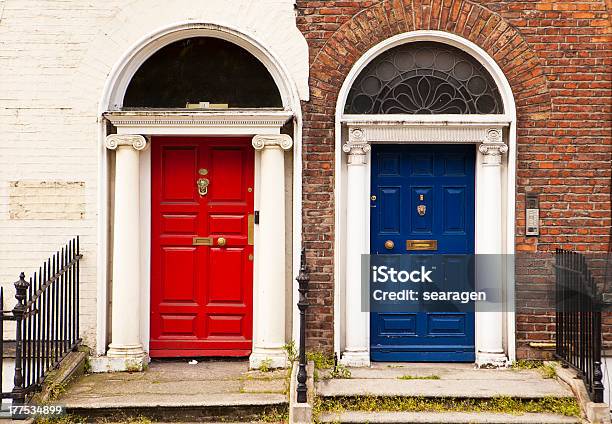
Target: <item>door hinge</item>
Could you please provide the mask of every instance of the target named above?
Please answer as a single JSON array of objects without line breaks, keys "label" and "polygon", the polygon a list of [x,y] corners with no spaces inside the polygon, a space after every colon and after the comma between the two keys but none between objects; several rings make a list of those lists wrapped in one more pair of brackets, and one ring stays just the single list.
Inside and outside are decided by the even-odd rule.
[{"label": "door hinge", "polygon": [[254,224],[259,225],[259,218],[260,214],[258,210],[255,210],[254,213]]}]

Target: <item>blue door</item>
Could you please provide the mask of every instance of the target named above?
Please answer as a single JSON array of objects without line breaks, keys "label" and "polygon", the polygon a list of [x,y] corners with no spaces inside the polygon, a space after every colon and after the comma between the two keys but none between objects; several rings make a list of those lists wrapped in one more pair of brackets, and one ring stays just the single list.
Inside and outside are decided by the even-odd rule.
[{"label": "blue door", "polygon": [[[475,149],[473,145],[374,145],[372,150],[371,207],[371,254],[441,254],[450,255],[474,254],[475,164]],[[371,312],[371,360],[376,361],[457,362],[473,362],[475,358],[474,337],[474,307],[451,313],[446,311]],[[430,250],[408,250],[409,240],[427,240]],[[452,291],[453,279],[449,278],[440,289]]]}]

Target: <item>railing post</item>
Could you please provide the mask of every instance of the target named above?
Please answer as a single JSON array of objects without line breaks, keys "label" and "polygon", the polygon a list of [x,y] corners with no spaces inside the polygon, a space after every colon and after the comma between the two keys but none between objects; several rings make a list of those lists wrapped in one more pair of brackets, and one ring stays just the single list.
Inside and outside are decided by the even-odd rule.
[{"label": "railing post", "polygon": [[306,295],[308,288],[309,279],[306,262],[305,250],[303,247],[301,254],[301,261],[299,274],[296,279],[298,283],[299,299],[297,304],[300,312],[300,333],[299,356],[299,367],[297,375],[297,403],[307,403],[307,387],[306,383],[307,379],[306,360],[306,338],[305,334],[306,324],[305,312],[309,305],[307,302]]},{"label": "railing post", "polygon": [[25,403],[25,397],[26,391],[24,385],[24,379],[22,371],[23,361],[23,343],[22,324],[26,306],[25,300],[27,290],[30,284],[25,279],[25,274],[22,272],[19,277],[19,280],[14,283],[16,291],[15,297],[17,302],[12,311],[16,322],[16,347],[15,364],[14,387],[12,391],[13,402],[17,405],[21,405]]},{"label": "railing post", "polygon": [[603,375],[601,367],[601,342],[602,338],[601,323],[601,304],[596,297],[594,301],[595,305],[592,318],[593,332],[593,366],[592,399],[593,402],[599,403],[603,402],[603,395],[604,389],[602,381],[603,379]]}]

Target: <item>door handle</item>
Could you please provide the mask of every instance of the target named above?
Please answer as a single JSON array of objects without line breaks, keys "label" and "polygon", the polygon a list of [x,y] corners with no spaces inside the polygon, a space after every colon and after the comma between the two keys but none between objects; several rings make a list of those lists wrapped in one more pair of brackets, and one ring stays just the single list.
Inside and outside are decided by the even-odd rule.
[{"label": "door handle", "polygon": [[223,237],[219,237],[217,240],[217,245],[220,246],[225,246],[227,242],[227,240]]},{"label": "door handle", "polygon": [[393,241],[391,240],[386,240],[384,244],[384,247],[388,250],[392,250],[395,246]]},{"label": "door handle", "polygon": [[205,178],[199,178],[197,181],[198,192],[201,197],[205,196],[207,195],[208,187],[210,183],[209,179]]}]

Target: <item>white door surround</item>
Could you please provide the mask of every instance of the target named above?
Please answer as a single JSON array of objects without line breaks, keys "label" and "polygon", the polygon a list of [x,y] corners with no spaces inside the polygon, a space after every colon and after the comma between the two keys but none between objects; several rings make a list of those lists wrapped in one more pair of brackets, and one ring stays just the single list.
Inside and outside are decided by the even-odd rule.
[{"label": "white door surround", "polygon": [[258,368],[263,361],[271,359],[273,367],[286,367],[285,336],[285,235],[285,210],[277,206],[285,203],[285,176],[284,151],[292,149],[293,141],[290,136],[280,133],[280,129],[293,116],[285,112],[271,113],[267,112],[255,113],[213,112],[115,112],[104,115],[117,129],[117,133],[106,137],[106,147],[117,151],[115,170],[115,197],[113,265],[113,317],[122,317],[122,320],[113,319],[111,344],[107,353],[106,369],[117,370],[138,368],[145,362],[149,344],[151,205],[151,188],[150,153],[144,148],[149,144],[144,136],[182,135],[201,136],[253,136],[252,144],[255,151],[255,205],[261,216],[260,224],[255,228],[253,325],[253,352],[250,359],[251,367]]},{"label": "white door surround", "polygon": [[[308,66],[307,43],[293,21],[292,28],[287,29],[285,44],[292,46],[291,63],[284,63],[288,58],[286,52],[272,51],[269,43],[262,42],[241,17],[229,12],[221,24],[195,20],[168,22],[161,27],[145,33],[134,43],[130,45],[108,74],[99,105],[98,150],[99,159],[98,198],[99,202],[98,233],[99,254],[97,259],[98,267],[96,354],[105,355],[107,345],[107,305],[109,220],[109,167],[108,150],[105,145],[111,122],[117,129],[117,133],[148,136],[156,135],[231,136],[280,135],[281,128],[291,120],[293,128],[292,170],[290,170],[292,181],[292,216],[286,218],[293,229],[300,229],[302,220],[301,202],[302,192],[302,117],[300,100],[308,100],[307,72]],[[146,59],[168,44],[182,39],[203,36],[216,37],[236,44],[245,49],[262,62],[277,84],[282,99],[283,109],[256,110],[199,111],[148,111],[122,112],[123,97],[133,75]],[[150,151],[140,151],[140,224],[145,230],[140,232],[140,246],[150,246],[150,229],[143,222],[150,222],[150,199],[145,195],[150,189]],[[299,270],[299,256],[301,248],[301,230],[286,235],[291,252],[286,252],[291,270],[290,277],[295,279]],[[290,320],[295,323],[299,315],[297,307],[298,294],[296,290],[291,293]],[[149,259],[148,254],[141,258],[140,275],[141,281],[146,278],[148,288]],[[141,320],[141,332],[145,349],[148,345],[148,315]],[[213,4],[207,6],[207,13],[229,11],[220,1],[216,10]],[[256,178],[258,178],[261,152],[256,152]],[[298,327],[289,324],[292,337],[297,340]],[[147,311],[141,311],[141,315],[148,313],[149,302],[148,297],[140,302],[146,306]],[[275,29],[281,31],[291,21],[284,21]],[[303,62],[305,71],[296,72],[298,65]],[[255,280],[258,262],[255,252]],[[149,294],[141,292],[141,297]]]},{"label": "white door surround", "polygon": [[[360,254],[369,253],[370,219],[370,143],[454,144],[465,143],[478,145],[476,161],[476,253],[514,254],[516,130],[515,104],[508,81],[495,61],[481,49],[469,41],[455,35],[438,31],[415,31],[393,37],[372,48],[357,61],[341,88],[336,107],[336,195],[335,282],[335,351],[341,354],[345,365],[366,366],[370,363],[369,313],[361,311],[361,302],[356,293],[361,293]],[[468,52],[486,68],[496,83],[504,103],[505,114],[489,115],[348,115],[343,112],[349,90],[359,74],[371,60],[383,52],[396,46],[415,41],[434,41],[448,44]],[[505,264],[504,275],[498,276],[504,298],[505,312],[476,312],[476,360],[478,364],[504,365],[515,358],[514,307],[514,287],[513,264]]]}]

